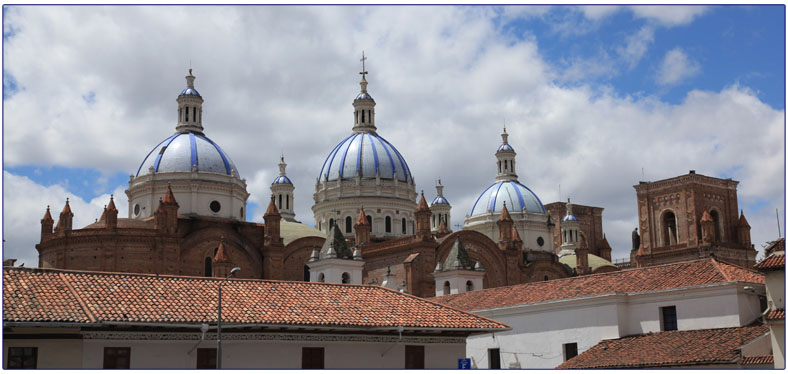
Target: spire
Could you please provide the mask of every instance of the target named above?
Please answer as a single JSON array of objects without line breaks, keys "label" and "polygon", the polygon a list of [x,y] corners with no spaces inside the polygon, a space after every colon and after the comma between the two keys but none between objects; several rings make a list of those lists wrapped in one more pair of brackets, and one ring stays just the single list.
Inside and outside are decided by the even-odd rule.
[{"label": "spire", "polygon": [[173,204],[177,205],[177,202],[172,191],[171,186],[168,182],[167,191],[164,196],[160,201],[163,204],[169,205],[173,205]]},{"label": "spire", "polygon": [[65,205],[61,213],[62,216],[64,213],[69,214],[73,214],[70,207],[69,202],[69,198],[67,198],[66,201]]},{"label": "spire", "polygon": [[566,207],[567,211],[567,215],[573,215],[572,210],[572,206],[571,202],[570,197],[567,197],[567,202]]},{"label": "spire", "polygon": [[505,124],[503,128],[503,133],[501,134],[502,140],[502,144],[504,145],[508,145],[508,132],[507,134]]},{"label": "spire", "polygon": [[368,73],[365,68],[365,62],[367,58],[365,57],[364,52],[363,50],[362,53],[362,57],[360,60],[362,63],[362,71],[358,74],[362,75],[362,79],[360,83],[361,87],[361,92],[363,93],[367,93],[367,84],[368,84],[365,78]]},{"label": "spire", "polygon": [[513,226],[513,233],[512,231],[513,242],[522,242],[522,240],[516,227],[517,226]]},{"label": "spire", "polygon": [[54,221],[51,215],[50,210],[50,206],[48,205],[44,216],[41,221],[43,223],[47,222],[51,222],[53,223]]},{"label": "spire", "polygon": [[458,235],[446,259],[443,263],[443,271],[456,270],[472,270],[474,265],[467,251],[461,241]]},{"label": "spire", "polygon": [[499,221],[513,221],[506,206],[506,202],[504,200],[503,206],[499,219]]},{"label": "spire", "polygon": [[114,197],[115,196],[111,195],[109,204],[107,206],[105,209],[109,211],[113,211],[117,212],[117,209],[114,203]]},{"label": "spire", "polygon": [[213,260],[215,262],[222,262],[227,263],[231,262],[224,245],[224,239],[223,236],[219,245],[215,256]]},{"label": "spire", "polygon": [[604,249],[612,249],[609,243],[606,239],[606,235],[603,234],[602,243],[601,241],[600,247]]},{"label": "spire", "polygon": [[192,74],[192,70],[190,67],[189,74],[186,78],[187,87],[180,93],[177,99],[178,105],[178,122],[176,126],[176,131],[180,133],[203,133],[202,118],[202,108],[203,100],[200,94],[195,88],[194,83],[196,77]]},{"label": "spire", "polygon": [[441,183],[441,179],[439,177],[436,185],[437,195],[439,197],[443,197],[443,191],[444,187]]},{"label": "spire", "polygon": [[284,156],[282,155],[280,158],[280,163],[278,164],[279,168],[280,176],[286,176],[286,174],[285,170],[287,165],[284,160]]},{"label": "spire", "polygon": [[276,206],[275,202],[275,198],[272,194],[269,205],[266,211],[263,216],[268,216],[279,215],[279,212]]},{"label": "spire", "polygon": [[745,217],[742,210],[740,214],[740,216],[738,224],[739,227],[745,227],[749,228],[751,227]]},{"label": "spire", "polygon": [[417,207],[417,210],[420,211],[429,210],[429,207],[425,199],[423,190],[422,189],[421,194]]},{"label": "spire", "polygon": [[356,226],[364,225],[368,225],[369,223],[366,217],[365,210],[364,212],[363,206],[362,206],[359,212],[359,215],[356,221]]}]

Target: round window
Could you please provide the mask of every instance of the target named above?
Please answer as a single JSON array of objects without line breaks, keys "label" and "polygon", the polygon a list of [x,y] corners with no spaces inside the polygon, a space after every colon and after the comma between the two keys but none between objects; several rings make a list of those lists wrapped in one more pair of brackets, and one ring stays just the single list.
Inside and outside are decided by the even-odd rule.
[{"label": "round window", "polygon": [[140,206],[139,204],[135,204],[134,209],[134,214],[135,216],[139,216],[140,212]]},{"label": "round window", "polygon": [[210,204],[210,208],[212,212],[217,213],[220,211],[221,207],[220,203],[219,202],[214,200]]},{"label": "round window", "polygon": [[543,246],[544,244],[544,240],[541,236],[537,238],[537,243],[539,246]]}]

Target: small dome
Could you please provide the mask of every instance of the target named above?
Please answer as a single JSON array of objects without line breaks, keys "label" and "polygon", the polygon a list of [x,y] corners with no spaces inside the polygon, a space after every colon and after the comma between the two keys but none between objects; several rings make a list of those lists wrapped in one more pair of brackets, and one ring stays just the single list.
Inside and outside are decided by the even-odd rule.
[{"label": "small dome", "polygon": [[514,150],[512,146],[508,144],[501,144],[498,149],[497,151],[511,151],[513,152]]},{"label": "small dome", "polygon": [[337,145],[330,153],[325,161],[317,178],[318,182],[329,181],[335,181],[339,179],[353,179],[360,175],[364,179],[374,179],[378,173],[382,179],[394,179],[395,175],[399,181],[413,183],[412,176],[407,164],[401,154],[388,141],[374,133],[357,133],[346,138]]},{"label": "small dome", "polygon": [[196,96],[201,97],[201,96],[197,90],[193,88],[189,88],[187,87],[181,92],[179,96],[186,95],[192,95]]},{"label": "small dome", "polygon": [[561,222],[570,221],[578,221],[578,220],[575,216],[571,214],[568,214],[562,218],[561,221]]},{"label": "small dome", "polygon": [[358,94],[358,96],[354,99],[356,100],[363,99],[374,100],[371,95],[365,92],[362,92]]},{"label": "small dome", "polygon": [[211,140],[203,135],[194,133],[176,133],[158,144],[146,157],[138,169],[136,176],[147,173],[151,166],[156,173],[169,172],[188,172],[192,171],[216,173],[221,174],[240,176],[234,164],[221,148]]},{"label": "small dome", "polygon": [[435,198],[430,205],[432,206],[437,205],[450,205],[448,201],[445,197],[441,196],[439,196]]},{"label": "small dome", "polygon": [[277,184],[293,184],[290,179],[286,176],[277,176],[273,182],[272,181],[272,185]]},{"label": "small dome", "polygon": [[494,213],[499,213],[502,209],[505,201],[508,209],[511,212],[525,211],[533,213],[546,213],[544,206],[536,195],[527,187],[516,181],[500,181],[493,184],[483,191],[477,199],[470,213],[471,216]]}]

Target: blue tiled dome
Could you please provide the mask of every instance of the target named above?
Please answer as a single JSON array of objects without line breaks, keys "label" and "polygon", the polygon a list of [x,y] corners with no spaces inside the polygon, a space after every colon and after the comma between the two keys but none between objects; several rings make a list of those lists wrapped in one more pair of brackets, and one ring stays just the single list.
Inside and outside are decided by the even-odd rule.
[{"label": "blue tiled dome", "polygon": [[277,184],[293,184],[290,179],[286,176],[277,176],[273,182],[272,181],[272,185]]},{"label": "blue tiled dome", "polygon": [[511,145],[507,144],[503,144],[501,145],[500,145],[497,151],[514,151],[513,147]]},{"label": "blue tiled dome", "polygon": [[202,97],[201,96],[197,90],[193,88],[189,88],[187,87],[181,92],[179,96],[182,95],[194,95],[200,97]]},{"label": "blue tiled dome", "polygon": [[570,221],[578,221],[578,220],[575,216],[571,214],[568,214],[562,218],[561,221],[561,222]]},{"label": "blue tiled dome", "polygon": [[371,95],[365,92],[361,92],[363,93],[359,93],[355,99],[355,100],[364,99],[374,100]]},{"label": "blue tiled dome", "polygon": [[470,216],[501,212],[505,201],[509,211],[516,212],[524,210],[528,212],[537,213],[546,213],[544,206],[536,195],[527,187],[515,181],[501,181],[493,184],[484,190],[477,199],[470,212]]},{"label": "blue tiled dome", "polygon": [[431,206],[434,205],[450,205],[448,201],[445,197],[441,196],[438,196],[432,201]]},{"label": "blue tiled dome", "polygon": [[329,181],[335,181],[339,179],[353,179],[359,175],[364,179],[375,179],[378,172],[381,179],[394,179],[395,174],[399,181],[412,183],[413,179],[407,164],[401,154],[385,139],[373,133],[357,133],[346,138],[342,141],[329,153],[317,178],[318,182]]},{"label": "blue tiled dome", "polygon": [[138,169],[136,176],[140,176],[140,173],[147,173],[151,166],[155,172],[188,172],[194,169],[199,172],[207,172],[230,175],[235,171],[235,177],[241,178],[234,164],[221,148],[211,140],[203,135],[194,133],[176,133],[158,144],[146,157]]}]

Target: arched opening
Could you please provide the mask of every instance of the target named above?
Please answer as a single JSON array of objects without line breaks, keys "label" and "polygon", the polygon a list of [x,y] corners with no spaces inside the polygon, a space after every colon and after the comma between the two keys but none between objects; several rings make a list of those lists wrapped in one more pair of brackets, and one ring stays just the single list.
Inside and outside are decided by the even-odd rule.
[{"label": "arched opening", "polygon": [[436,228],[436,217],[434,214],[432,217],[432,227],[435,228]]},{"label": "arched opening", "polygon": [[189,116],[188,107],[185,107],[185,118],[184,122],[188,122],[189,120]]},{"label": "arched opening", "polygon": [[549,278],[546,274],[544,277],[544,281],[548,281],[549,279]]},{"label": "arched opening", "polygon": [[365,122],[365,118],[366,116],[365,117],[366,112],[365,114],[366,111],[362,111],[362,118],[361,122],[363,123]]},{"label": "arched opening", "polygon": [[329,225],[328,229],[330,230],[330,228],[334,226],[334,220],[332,217],[329,221]]},{"label": "arched opening", "polygon": [[183,108],[179,108],[179,122],[182,122],[183,120]]},{"label": "arched opening", "polygon": [[347,272],[343,272],[341,278],[341,283],[344,284],[349,284],[350,282],[350,276]]},{"label": "arched opening", "polygon": [[445,295],[449,295],[451,291],[450,281],[445,281],[443,287],[443,294]]},{"label": "arched opening", "polygon": [[318,230],[321,231],[322,231],[322,221],[319,221],[318,224]]},{"label": "arched opening", "polygon": [[370,229],[372,225],[372,217],[368,215],[366,217],[367,222],[370,224]]},{"label": "arched opening", "polygon": [[324,273],[319,273],[318,278],[318,282],[323,283],[325,282],[325,277]]},{"label": "arched opening", "polygon": [[508,160],[504,160],[504,171],[508,171]]},{"label": "arched opening", "polygon": [[402,234],[406,234],[407,229],[406,220],[405,218],[402,218],[401,222],[401,226]]},{"label": "arched opening", "polygon": [[722,224],[721,220],[720,215],[716,210],[711,210],[710,213],[712,218],[714,222],[714,227],[715,231],[714,236],[714,240],[718,243],[722,241]]},{"label": "arched opening", "polygon": [[196,122],[197,122],[197,116],[196,107],[193,107],[193,121]]},{"label": "arched opening", "polygon": [[286,209],[290,210],[289,209],[289,195],[284,196],[286,197]]},{"label": "arched opening", "polygon": [[470,280],[469,279],[466,283],[466,292],[469,292],[474,290],[474,285],[472,281]]},{"label": "arched opening", "polygon": [[498,161],[498,172],[501,173],[501,161]]},{"label": "arched opening", "polygon": [[385,232],[387,233],[391,233],[391,224],[392,224],[390,216],[386,216],[385,221]]},{"label": "arched opening", "polygon": [[677,244],[678,240],[677,235],[677,223],[675,214],[671,211],[666,211],[662,216],[662,231],[663,245],[673,245]]},{"label": "arched opening", "polygon": [[352,229],[352,218],[349,216],[347,216],[345,220],[345,229],[346,233],[351,233]]},{"label": "arched opening", "polygon": [[310,280],[310,274],[309,267],[306,265],[304,265],[303,275],[303,279],[304,281],[309,282]]},{"label": "arched opening", "polygon": [[282,196],[280,193],[278,196],[278,207],[281,211],[282,207]]},{"label": "arched opening", "polygon": [[210,257],[206,257],[204,261],[204,276],[209,277],[213,276],[212,275],[212,260]]}]

